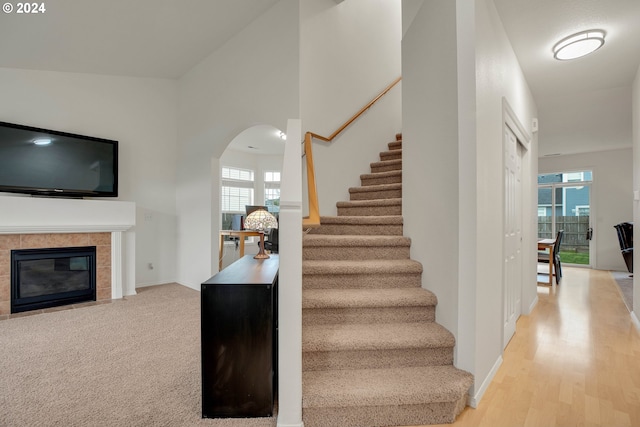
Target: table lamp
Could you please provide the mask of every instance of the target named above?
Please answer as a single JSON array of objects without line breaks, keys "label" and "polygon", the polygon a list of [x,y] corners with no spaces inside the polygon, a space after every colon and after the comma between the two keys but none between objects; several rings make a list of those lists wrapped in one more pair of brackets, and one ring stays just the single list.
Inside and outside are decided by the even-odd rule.
[{"label": "table lamp", "polygon": [[254,256],[254,259],[266,259],[271,257],[264,252],[264,233],[266,229],[274,228],[278,228],[278,223],[276,218],[270,213],[262,208],[259,208],[251,213],[245,218],[244,223],[245,229],[260,231],[260,248],[259,253]]}]

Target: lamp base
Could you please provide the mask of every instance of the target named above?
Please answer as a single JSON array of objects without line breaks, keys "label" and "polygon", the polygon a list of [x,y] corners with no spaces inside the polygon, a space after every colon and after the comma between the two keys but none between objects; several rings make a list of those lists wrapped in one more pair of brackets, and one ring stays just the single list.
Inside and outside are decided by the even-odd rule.
[{"label": "lamp base", "polygon": [[257,259],[266,259],[270,258],[270,256],[264,252],[264,234],[262,231],[260,234],[260,248],[259,253],[252,258]]}]

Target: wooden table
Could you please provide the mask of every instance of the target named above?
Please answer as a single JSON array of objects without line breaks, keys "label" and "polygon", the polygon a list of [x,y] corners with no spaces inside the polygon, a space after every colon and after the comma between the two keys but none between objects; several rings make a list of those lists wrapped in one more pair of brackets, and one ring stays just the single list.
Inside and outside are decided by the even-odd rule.
[{"label": "wooden table", "polygon": [[220,230],[219,253],[219,271],[222,270],[223,255],[224,245],[224,236],[239,237],[239,258],[242,258],[244,256],[245,242],[245,237],[257,236],[261,236],[262,232],[253,230]]},{"label": "wooden table", "polygon": [[[538,251],[549,249],[549,285],[553,286],[553,278],[554,254],[553,250],[556,240],[557,239],[542,239],[538,241]],[[543,281],[538,283],[544,283]]]}]

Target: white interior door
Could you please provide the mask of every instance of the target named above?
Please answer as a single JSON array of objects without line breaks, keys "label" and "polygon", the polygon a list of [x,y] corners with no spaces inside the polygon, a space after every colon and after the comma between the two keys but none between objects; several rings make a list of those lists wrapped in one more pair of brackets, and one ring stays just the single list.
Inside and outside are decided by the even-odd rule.
[{"label": "white interior door", "polygon": [[503,318],[504,322],[503,349],[508,343],[516,330],[516,322],[521,313],[522,265],[522,162],[523,150],[514,134],[509,127],[505,125],[504,170],[504,178],[505,182],[504,191],[504,240],[503,244],[504,252],[503,291]]}]

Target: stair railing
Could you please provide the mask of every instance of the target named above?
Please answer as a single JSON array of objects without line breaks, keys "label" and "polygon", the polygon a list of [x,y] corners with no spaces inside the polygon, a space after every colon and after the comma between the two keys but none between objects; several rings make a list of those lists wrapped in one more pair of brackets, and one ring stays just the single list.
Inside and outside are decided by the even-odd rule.
[{"label": "stair railing", "polygon": [[402,78],[398,77],[378,95],[343,124],[334,132],[328,138],[312,132],[306,132],[304,140],[304,150],[303,154],[306,158],[306,163],[308,198],[308,211],[309,215],[303,218],[303,229],[318,227],[320,224],[319,206],[316,185],[312,148],[312,140],[314,138],[328,142],[332,142],[334,138],[342,132],[396,85]]}]

